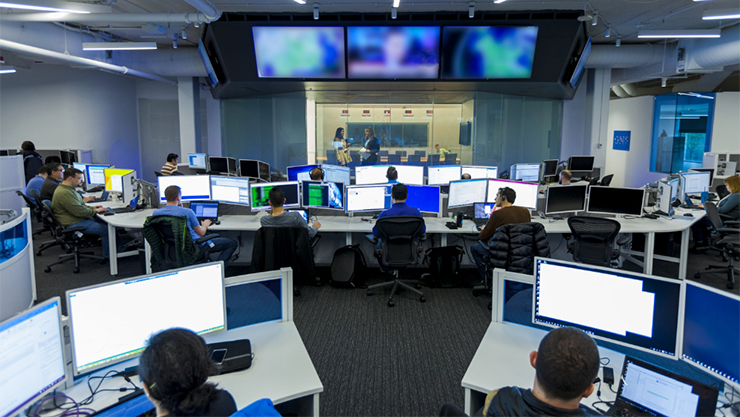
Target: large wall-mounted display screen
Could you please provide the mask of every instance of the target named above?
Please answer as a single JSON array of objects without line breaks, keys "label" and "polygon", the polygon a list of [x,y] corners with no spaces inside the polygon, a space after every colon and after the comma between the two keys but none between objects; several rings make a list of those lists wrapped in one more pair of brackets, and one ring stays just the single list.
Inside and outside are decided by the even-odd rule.
[{"label": "large wall-mounted display screen", "polygon": [[488,27],[444,27],[443,32],[443,59],[442,78],[453,79],[496,79],[531,78],[538,27]]},{"label": "large wall-mounted display screen", "polygon": [[262,27],[256,26],[252,28],[253,34],[258,76],[262,78],[323,78],[328,79],[345,78],[344,28],[340,27]]},{"label": "large wall-mounted display screen", "polygon": [[438,78],[439,68],[440,27],[347,27],[348,61],[348,78],[376,78],[387,79],[400,78],[433,79]]}]

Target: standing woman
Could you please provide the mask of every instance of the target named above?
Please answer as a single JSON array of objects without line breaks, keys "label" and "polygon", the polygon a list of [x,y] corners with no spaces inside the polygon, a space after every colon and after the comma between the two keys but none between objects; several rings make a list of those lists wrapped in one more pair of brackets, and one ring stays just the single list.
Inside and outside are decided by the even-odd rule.
[{"label": "standing woman", "polygon": [[374,131],[372,127],[368,127],[365,129],[365,133],[364,144],[365,152],[369,154],[364,157],[365,161],[370,162],[378,162],[378,154],[380,150],[380,141],[375,135]]},{"label": "standing woman", "polygon": [[346,165],[352,161],[352,159],[348,147],[349,146],[344,136],[344,128],[338,127],[335,134],[334,142],[341,142],[341,148],[336,148],[337,159],[340,165]]}]

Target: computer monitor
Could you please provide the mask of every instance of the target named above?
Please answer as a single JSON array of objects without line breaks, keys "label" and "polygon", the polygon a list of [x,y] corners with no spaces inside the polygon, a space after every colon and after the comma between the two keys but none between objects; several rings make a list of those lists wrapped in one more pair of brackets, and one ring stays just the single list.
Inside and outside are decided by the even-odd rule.
[{"label": "computer monitor", "polygon": [[658,184],[658,191],[656,205],[658,210],[664,215],[673,215],[673,208],[672,203],[675,199],[675,193],[671,184],[666,182],[660,181]]},{"label": "computer monitor", "polygon": [[85,170],[86,164],[77,162],[75,162],[72,164],[73,168],[80,170],[81,172],[82,170],[83,175],[85,174]]},{"label": "computer monitor", "polygon": [[394,167],[398,173],[398,183],[402,183],[408,185],[424,185],[424,166],[402,165],[394,165]]},{"label": "computer monitor", "polygon": [[694,282],[686,281],[686,293],[685,297],[682,357],[688,362],[720,377],[736,386],[740,386],[740,296],[731,293]]},{"label": "computer monitor", "polygon": [[674,201],[677,197],[678,199],[678,193],[680,186],[680,179],[678,178],[674,178],[667,181],[667,184],[671,185],[671,193],[672,191],[671,197],[671,201]]},{"label": "computer monitor", "polygon": [[477,200],[480,201],[495,202],[496,196],[498,194],[498,190],[505,187],[512,188],[516,194],[516,200],[512,203],[516,206],[523,207],[534,210],[538,209],[537,208],[538,189],[539,187],[537,183],[522,182],[509,180],[489,179],[488,182],[488,196],[487,200]]},{"label": "computer monitor", "polygon": [[0,375],[2,375],[2,401],[0,401],[0,415],[5,416],[16,415],[42,397],[52,392],[66,381],[64,350],[64,342],[61,323],[60,297],[54,297],[0,323]]},{"label": "computer monitor", "polygon": [[69,315],[74,375],[79,375],[139,356],[144,351],[147,339],[160,331],[175,327],[188,329],[200,335],[226,330],[226,311],[224,291],[224,266],[222,262],[209,263],[111,282],[67,291],[66,296]]},{"label": "computer monitor", "polygon": [[125,203],[131,204],[132,201],[138,197],[138,184],[137,180],[136,171],[130,171],[129,173],[121,177],[122,191],[122,201]]},{"label": "computer monitor", "polygon": [[262,161],[258,161],[259,174],[259,178],[263,180],[264,181],[270,181],[271,177],[270,173],[271,169],[270,165]]},{"label": "computer monitor", "polygon": [[451,181],[449,184],[448,207],[472,206],[475,202],[486,201],[487,186],[489,180],[483,179],[476,179],[474,180],[465,180]]},{"label": "computer monitor", "polygon": [[220,176],[210,176],[211,198],[216,201],[247,206],[250,204],[250,186],[249,179],[247,178]]},{"label": "computer monitor", "polygon": [[545,214],[555,214],[581,211],[585,211],[586,196],[588,187],[574,185],[572,186],[548,186],[546,194]]},{"label": "computer monitor", "polygon": [[679,312],[683,294],[681,281],[577,263],[536,257],[535,262],[535,287],[533,293],[533,323],[551,327],[575,327],[585,331],[595,338],[631,347],[676,359],[678,354]]},{"label": "computer monitor", "polygon": [[77,161],[76,154],[75,152],[61,150],[60,155],[61,163],[67,165],[71,165],[75,162]]},{"label": "computer monitor", "polygon": [[513,180],[523,181],[528,182],[535,182],[539,181],[540,164],[532,164],[518,163],[520,164],[515,164],[510,167],[510,174],[509,178]]},{"label": "computer monitor", "polygon": [[190,208],[195,214],[198,219],[208,218],[209,219],[217,219],[219,216],[219,202],[215,201],[192,201],[190,204]]},{"label": "computer monitor", "polygon": [[322,168],[324,172],[324,181],[337,182],[341,182],[346,186],[350,185],[350,167],[331,165],[323,164]]},{"label": "computer monitor", "polygon": [[123,192],[123,187],[122,176],[134,171],[129,169],[109,168],[105,169],[104,168],[105,188],[106,191]]},{"label": "computer monitor", "polygon": [[351,186],[347,187],[346,198],[346,212],[375,211],[381,211],[391,207],[391,185],[364,185],[362,186]]},{"label": "computer monitor", "polygon": [[274,188],[279,188],[283,191],[285,199],[284,208],[299,208],[301,203],[300,198],[299,181],[290,181],[288,182],[262,183],[252,184],[250,188],[251,191],[252,211],[270,210],[269,199],[269,191]]},{"label": "computer monitor", "polygon": [[408,197],[406,201],[407,205],[417,208],[422,212],[435,213],[439,213],[441,209],[441,195],[439,186],[406,185],[408,192]]},{"label": "computer monitor", "polygon": [[554,159],[544,160],[540,165],[540,181],[544,182],[546,177],[552,177],[557,175],[557,168],[560,160]]},{"label": "computer monitor", "polygon": [[589,186],[589,198],[587,212],[594,213],[641,216],[643,212],[645,190],[641,188],[625,188],[615,187]]},{"label": "computer monitor", "polygon": [[344,210],[344,183],[313,181],[302,181],[303,188],[302,192],[303,202],[303,207],[309,207]]},{"label": "computer monitor", "polygon": [[[388,168],[392,165],[371,165],[369,166],[361,166],[355,167],[355,184],[358,185],[377,184],[388,183],[388,179],[386,176]],[[399,183],[400,181],[400,172],[399,174]]]},{"label": "computer monitor", "polygon": [[157,177],[160,202],[166,202],[165,192],[166,188],[173,185],[181,188],[181,201],[185,202],[195,200],[211,200],[210,176],[206,175],[193,175],[191,176],[180,175],[176,176],[163,176]]},{"label": "computer monitor", "polygon": [[682,194],[680,198],[684,197],[687,194],[694,194],[708,191],[711,183],[710,178],[711,176],[709,172],[683,172],[679,174],[680,188]]},{"label": "computer monitor", "polygon": [[288,181],[311,181],[310,173],[313,169],[321,167],[321,165],[313,164],[311,165],[291,166],[287,168]]},{"label": "computer monitor", "polygon": [[709,180],[709,184],[712,184],[714,176],[714,168],[693,168],[689,169],[689,172],[708,172],[710,175]]},{"label": "computer monitor", "polygon": [[189,168],[207,170],[207,154],[203,153],[188,153],[188,160]]},{"label": "computer monitor", "polygon": [[228,173],[235,176],[238,174],[237,163],[236,159],[234,158],[228,157],[227,159]]},{"label": "computer monitor", "polygon": [[222,157],[211,156],[208,158],[209,162],[210,171],[213,172],[223,173],[225,174],[229,173],[229,165],[228,158]]},{"label": "computer monitor", "polygon": [[495,206],[495,203],[489,203],[479,202],[474,204],[474,216],[475,220],[480,220],[489,219],[492,212]]},{"label": "computer monitor", "polygon": [[428,185],[449,185],[451,181],[456,181],[461,179],[462,169],[460,165],[451,165],[447,166],[431,166],[427,168]]},{"label": "computer monitor", "polygon": [[468,173],[471,177],[471,179],[477,179],[486,178],[484,179],[493,178],[497,178],[497,167],[483,166],[477,166],[463,165],[461,169],[462,173],[460,177],[464,174]]},{"label": "computer monitor", "polygon": [[573,173],[584,173],[593,171],[594,163],[594,156],[571,156],[568,160],[567,168]]},{"label": "computer monitor", "polygon": [[255,160],[240,159],[239,162],[240,172],[240,176],[243,177],[255,178],[259,179],[260,177],[259,161]]},{"label": "computer monitor", "polygon": [[106,183],[105,178],[105,169],[110,168],[110,165],[98,164],[89,164],[85,166],[85,183],[88,190],[97,186],[105,186]]}]

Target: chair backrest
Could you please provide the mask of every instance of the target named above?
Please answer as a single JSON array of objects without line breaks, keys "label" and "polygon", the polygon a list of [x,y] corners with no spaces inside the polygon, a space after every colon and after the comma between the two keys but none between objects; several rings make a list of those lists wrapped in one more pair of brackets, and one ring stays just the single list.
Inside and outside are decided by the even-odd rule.
[{"label": "chair backrest", "polygon": [[400,164],[401,162],[401,155],[396,154],[394,155],[388,155],[388,162],[391,163]]},{"label": "chair backrest", "polygon": [[308,230],[304,227],[261,227],[256,233],[253,244],[251,267],[256,272],[275,270],[285,267],[292,267],[294,274],[294,282],[311,282],[315,277],[315,266],[308,236]]},{"label": "chair backrest", "polygon": [[457,154],[453,153],[448,153],[450,154],[446,154],[444,160],[446,165],[447,164],[456,164],[457,156]]},{"label": "chair backrest", "polygon": [[42,220],[45,226],[48,227],[52,235],[58,240],[62,240],[63,233],[64,227],[58,220],[53,213],[51,202],[48,200],[44,200],[40,207]]},{"label": "chair backrest", "polygon": [[725,184],[720,184],[715,187],[715,191],[719,198],[722,199],[728,195],[730,193]]},{"label": "chair backrest", "polygon": [[164,175],[159,171],[154,171],[156,177],[159,177]]},{"label": "chair backrest", "polygon": [[601,179],[600,185],[605,186],[609,186],[613,178],[613,174],[608,174],[610,175],[607,175]]},{"label": "chair backrest", "polygon": [[597,177],[593,178],[592,177],[589,181],[589,185],[599,185],[599,178]]},{"label": "chair backrest", "polygon": [[407,151],[401,150],[397,150],[396,152],[395,150],[395,155],[403,156],[407,156]]},{"label": "chair backrest", "polygon": [[389,155],[389,151],[385,150],[380,150],[378,153],[379,156],[387,156]]},{"label": "chair backrest", "polygon": [[621,226],[619,222],[610,219],[579,216],[568,217],[568,224],[574,238],[573,257],[575,261],[595,265],[606,266],[610,266],[613,252],[613,245],[616,238],[619,233]]},{"label": "chair backrest", "polygon": [[414,155],[423,156],[427,155],[426,154],[426,151],[422,150],[416,150],[415,152],[414,150]]},{"label": "chair backrest", "polygon": [[40,192],[38,190],[32,189],[33,190],[29,190],[31,194],[31,195],[34,199],[39,207],[43,206],[43,202],[40,196]]},{"label": "chair backrest", "polygon": [[439,163],[440,159],[440,155],[436,154],[432,154],[428,156],[428,162],[433,163]]},{"label": "chair backrest", "polygon": [[[152,249],[152,270],[155,272],[188,266],[196,263],[200,254],[199,248],[195,245],[187,225],[185,216],[153,216],[148,218],[143,227],[142,233]],[[182,232],[175,233],[176,229]]]},{"label": "chair backrest", "polygon": [[417,258],[417,246],[419,237],[424,224],[423,218],[414,216],[393,216],[378,219],[376,223],[376,228],[382,242],[381,248],[382,252],[381,261],[384,265],[395,269],[405,267],[416,262]]},{"label": "chair backrest", "polygon": [[408,158],[408,163],[420,163],[422,155],[416,154],[414,155],[409,155]]},{"label": "chair backrest", "polygon": [[35,201],[30,198],[23,193],[22,191],[18,190],[16,190],[16,194],[18,195],[25,201],[26,205],[32,209],[38,209],[38,206]]},{"label": "chair backrest", "polygon": [[715,204],[711,202],[705,202],[704,207],[708,218],[711,224],[714,229],[719,229],[725,227]]}]

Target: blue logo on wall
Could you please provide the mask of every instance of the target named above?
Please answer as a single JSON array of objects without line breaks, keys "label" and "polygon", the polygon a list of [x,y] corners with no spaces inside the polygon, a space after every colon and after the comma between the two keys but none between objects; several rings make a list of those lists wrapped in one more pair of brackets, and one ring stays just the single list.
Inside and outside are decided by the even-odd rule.
[{"label": "blue logo on wall", "polygon": [[630,147],[630,143],[631,131],[618,131],[614,130],[613,150],[620,150],[629,151]]}]

